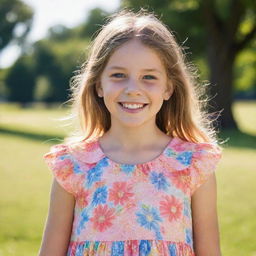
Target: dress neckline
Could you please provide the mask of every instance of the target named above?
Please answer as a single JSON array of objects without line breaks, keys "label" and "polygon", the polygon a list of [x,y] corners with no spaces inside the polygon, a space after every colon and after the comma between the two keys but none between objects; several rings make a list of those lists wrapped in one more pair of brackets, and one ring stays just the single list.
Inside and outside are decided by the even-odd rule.
[{"label": "dress neckline", "polygon": [[104,158],[108,160],[111,163],[115,165],[122,166],[135,166],[151,164],[158,161],[163,158],[163,157],[167,155],[167,152],[168,150],[174,143],[178,138],[176,137],[172,137],[168,143],[164,148],[160,154],[152,159],[148,161],[139,163],[132,164],[128,163],[121,163],[114,160],[113,160],[106,155],[103,150],[99,142],[99,137],[95,142],[97,146],[98,150],[103,157]]}]

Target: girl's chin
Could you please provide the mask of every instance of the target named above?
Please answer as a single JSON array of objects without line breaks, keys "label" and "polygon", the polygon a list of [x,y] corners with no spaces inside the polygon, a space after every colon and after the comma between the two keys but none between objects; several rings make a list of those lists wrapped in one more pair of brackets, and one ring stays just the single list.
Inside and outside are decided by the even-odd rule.
[{"label": "girl's chin", "polygon": [[[145,128],[149,126],[149,124],[150,120],[133,120],[129,119],[131,120],[118,120],[117,125],[120,125],[120,127],[130,129],[134,129]],[[153,125],[155,125],[155,122],[153,122]]]}]

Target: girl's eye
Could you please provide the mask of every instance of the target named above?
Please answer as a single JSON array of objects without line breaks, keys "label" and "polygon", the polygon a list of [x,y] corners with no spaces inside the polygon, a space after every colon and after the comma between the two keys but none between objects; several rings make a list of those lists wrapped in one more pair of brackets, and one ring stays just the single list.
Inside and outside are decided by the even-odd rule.
[{"label": "girl's eye", "polygon": [[147,80],[153,80],[157,79],[155,76],[151,75],[145,75],[143,78]]},{"label": "girl's eye", "polygon": [[121,73],[115,73],[110,75],[112,76],[110,77],[119,78],[125,78],[125,74]]}]

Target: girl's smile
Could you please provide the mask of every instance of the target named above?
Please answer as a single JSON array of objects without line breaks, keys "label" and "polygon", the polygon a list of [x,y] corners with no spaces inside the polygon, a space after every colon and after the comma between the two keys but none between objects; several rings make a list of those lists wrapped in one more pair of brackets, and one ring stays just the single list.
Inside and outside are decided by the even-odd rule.
[{"label": "girl's smile", "polygon": [[104,99],[104,102],[111,115],[111,123],[116,123],[131,127],[137,127],[143,124],[150,122],[155,126],[155,118],[161,107],[164,100],[168,100],[171,94],[171,88],[167,86],[168,80],[165,68],[156,51],[142,44],[139,40],[134,39],[124,44],[115,51],[111,56],[101,76],[100,82],[97,87],[98,95]]},{"label": "girl's smile", "polygon": [[129,113],[137,113],[143,110],[148,104],[140,103],[133,103],[119,102],[119,103],[123,110]]}]

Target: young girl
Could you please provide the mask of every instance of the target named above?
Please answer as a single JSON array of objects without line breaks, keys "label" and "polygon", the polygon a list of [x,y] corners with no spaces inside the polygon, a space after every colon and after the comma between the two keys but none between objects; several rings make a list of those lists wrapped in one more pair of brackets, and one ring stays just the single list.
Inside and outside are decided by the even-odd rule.
[{"label": "young girl", "polygon": [[217,144],[214,131],[202,109],[193,79],[184,61],[184,57],[173,36],[163,24],[151,14],[126,12],[118,14],[106,25],[96,37],[88,60],[73,83],[73,104],[78,114],[81,125],[82,138],[53,146],[45,158],[54,175],[48,219],[39,256],[55,256],[70,255],[75,256],[96,255],[101,256],[105,255],[120,256],[140,255],[215,256],[221,255],[219,241],[216,205],[216,182],[214,171],[221,154],[221,149]]}]

